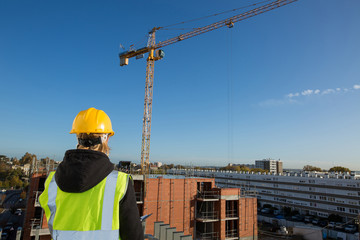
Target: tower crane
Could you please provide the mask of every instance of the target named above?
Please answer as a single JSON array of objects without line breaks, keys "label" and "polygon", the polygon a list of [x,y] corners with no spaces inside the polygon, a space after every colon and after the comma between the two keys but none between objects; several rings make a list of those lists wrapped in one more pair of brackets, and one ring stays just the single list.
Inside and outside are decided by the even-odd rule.
[{"label": "tower crane", "polygon": [[123,52],[119,54],[120,62],[120,66],[128,65],[129,59],[134,57],[139,58],[148,52],[147,62],[144,109],[141,154],[141,170],[144,175],[148,173],[149,169],[150,138],[151,130],[152,104],[153,97],[154,65],[155,61],[162,59],[164,56],[164,52],[160,48],[185,40],[199,35],[208,32],[224,27],[232,28],[235,22],[238,22],[275,9],[297,1],[298,0],[277,0],[243,13],[231,17],[196,29],[161,42],[155,43],[155,32],[163,28],[159,27],[154,27],[149,33],[147,46],[139,49],[131,49],[128,51]]}]

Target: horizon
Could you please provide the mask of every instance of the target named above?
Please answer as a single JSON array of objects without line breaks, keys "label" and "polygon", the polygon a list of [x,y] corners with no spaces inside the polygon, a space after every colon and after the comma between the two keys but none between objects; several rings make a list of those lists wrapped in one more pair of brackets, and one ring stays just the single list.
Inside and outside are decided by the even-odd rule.
[{"label": "horizon", "polygon": [[[203,165],[185,164],[169,162],[161,162],[163,164],[169,165],[173,164],[175,166],[180,165],[186,167],[199,167],[203,168],[210,167],[208,168],[215,167],[213,168],[225,167],[229,165],[229,164],[244,165],[255,165],[255,161],[260,160],[266,160],[264,159],[257,159],[252,161],[254,162],[252,163],[239,163],[231,162],[233,163],[228,163],[225,165]],[[327,170],[333,167],[344,167],[346,166],[338,165],[334,165],[327,168],[324,168],[320,166],[311,165],[311,166],[320,168],[324,171],[329,171]],[[303,169],[306,165],[302,166],[304,167],[298,168],[291,168],[283,167],[283,171],[290,170],[303,170]],[[119,159],[121,160],[110,159],[113,164],[117,164],[121,161],[127,161],[129,160]],[[10,156],[4,155],[10,159],[13,158],[17,158],[17,160],[20,160],[22,156],[23,156],[27,153],[25,153],[20,157],[14,156]],[[360,172],[360,170],[359,169],[355,169],[349,168],[351,172]],[[135,163],[138,165],[142,164],[139,162],[141,161],[130,161],[131,163]],[[37,160],[39,160],[47,157],[39,157],[35,154],[37,158]],[[50,158],[52,157],[48,157],[53,160],[60,163],[61,162],[63,161],[61,159],[60,161]],[[160,162],[160,161],[153,160],[149,162],[152,163]],[[33,154],[34,153],[28,152],[29,154]],[[281,160],[283,163],[285,162]],[[270,159],[273,160],[275,159]]]}]

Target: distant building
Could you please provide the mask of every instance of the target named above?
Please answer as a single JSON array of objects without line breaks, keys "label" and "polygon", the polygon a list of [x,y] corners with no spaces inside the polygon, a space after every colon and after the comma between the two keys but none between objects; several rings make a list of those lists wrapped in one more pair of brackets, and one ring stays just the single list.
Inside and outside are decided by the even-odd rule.
[{"label": "distant building", "polygon": [[286,207],[297,211],[303,215],[310,215],[322,218],[326,218],[333,214],[341,216],[345,223],[357,218],[360,213],[360,176],[354,172],[350,173],[305,172],[297,173],[272,174],[268,173],[238,172],[232,171],[198,170],[171,169],[166,172],[169,174],[186,175],[190,173],[196,177],[204,177],[215,178],[216,185],[220,187],[232,187],[236,188],[241,187],[258,192],[257,198],[260,206],[264,206],[265,204],[269,204],[281,210]]},{"label": "distant building", "polygon": [[271,173],[282,174],[283,172],[283,164],[280,160],[264,159],[262,160],[256,160],[255,163],[255,168],[259,168],[262,169],[267,170]]},{"label": "distant building", "polygon": [[131,171],[131,161],[119,161],[119,164],[117,166],[120,171],[128,173]]},{"label": "distant building", "polygon": [[250,169],[255,168],[255,164],[245,164],[242,166],[248,167]]},{"label": "distant building", "polygon": [[279,174],[282,174],[283,172],[283,162],[279,160],[276,162],[277,168],[277,172],[275,173]]},{"label": "distant building", "polygon": [[24,173],[25,175],[29,175],[31,165],[30,167],[30,164],[24,164],[23,166],[19,165],[12,165],[11,168],[14,169],[21,169]]},{"label": "distant building", "polygon": [[155,164],[158,168],[162,166],[163,164],[160,162],[154,162],[154,166]]}]

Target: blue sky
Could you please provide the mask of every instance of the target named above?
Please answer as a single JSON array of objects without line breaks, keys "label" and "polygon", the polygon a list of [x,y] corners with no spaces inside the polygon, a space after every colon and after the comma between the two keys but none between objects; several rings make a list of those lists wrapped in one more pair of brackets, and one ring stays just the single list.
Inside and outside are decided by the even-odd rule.
[{"label": "blue sky", "polygon": [[[252,163],[256,160],[265,158],[282,159],[285,168],[300,168],[308,164],[328,169],[336,164],[360,171],[360,13],[360,0],[300,0],[291,4],[237,23],[232,29],[224,28],[165,47],[165,59],[155,62],[155,77],[150,160],[176,164],[211,165],[226,165],[230,163]],[[112,120],[115,135],[110,141],[112,161],[127,160],[139,162],[140,158],[146,61],[131,59],[127,67],[119,67],[120,43],[127,48],[133,44],[139,48],[145,46],[148,31],[156,26],[164,26],[245,6],[257,1],[147,1],[0,1],[0,81],[1,85],[0,104],[1,120],[0,154],[19,158],[28,152],[61,160],[65,151],[76,146],[76,138],[69,133],[73,119],[79,111],[92,107],[104,110]],[[157,41],[161,41],[201,26],[232,16],[239,11],[178,26],[185,30],[163,30],[157,32]]]}]

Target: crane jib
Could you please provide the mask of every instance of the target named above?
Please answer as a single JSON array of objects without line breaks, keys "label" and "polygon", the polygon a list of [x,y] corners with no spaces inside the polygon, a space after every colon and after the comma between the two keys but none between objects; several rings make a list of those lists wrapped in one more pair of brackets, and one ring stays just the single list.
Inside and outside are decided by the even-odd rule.
[{"label": "crane jib", "polygon": [[[152,48],[153,50],[167,46],[177,42],[182,41],[195,36],[226,26],[229,27],[233,27],[234,23],[238,22],[257,15],[270,11],[277,8],[294,2],[299,0],[278,0],[251,10],[220,21],[214,23],[203,27],[198,28],[194,30],[155,44],[151,47],[144,47],[137,50],[130,50],[119,54],[120,62],[121,66],[127,65],[128,59],[134,57],[150,52]],[[154,27],[150,34],[162,28]]]}]

